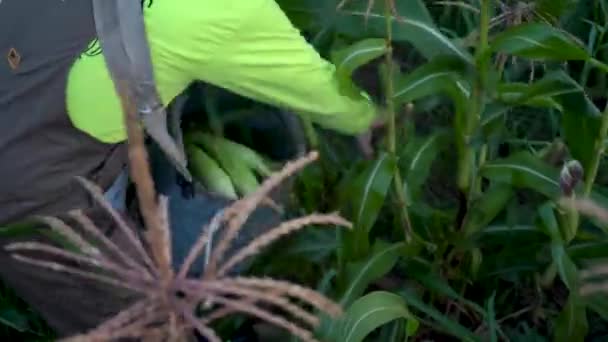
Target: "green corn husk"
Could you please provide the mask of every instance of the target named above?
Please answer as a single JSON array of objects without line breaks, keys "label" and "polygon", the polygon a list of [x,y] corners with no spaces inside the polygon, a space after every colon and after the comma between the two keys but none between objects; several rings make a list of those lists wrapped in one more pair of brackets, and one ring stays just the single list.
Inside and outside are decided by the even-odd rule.
[{"label": "green corn husk", "polygon": [[214,158],[217,160],[223,170],[227,173],[239,195],[247,195],[255,191],[259,186],[259,182],[255,174],[246,162],[245,163],[239,150],[231,149],[228,144],[223,143],[227,140],[210,139],[201,133],[197,132],[194,134],[189,134],[187,138],[189,142],[199,145]]},{"label": "green corn husk", "polygon": [[216,161],[212,158],[202,149],[196,145],[192,144],[186,144],[186,151],[189,161],[189,167],[194,177],[195,177],[206,187],[211,191],[219,193],[232,199],[237,198],[237,194],[230,177],[220,166]]},{"label": "green corn husk", "polygon": [[215,136],[201,132],[193,132],[188,135],[192,142],[205,146],[214,145],[219,147],[223,152],[235,157],[242,163],[254,170],[261,176],[266,177],[271,174],[271,170],[265,160],[255,150],[222,137]]}]

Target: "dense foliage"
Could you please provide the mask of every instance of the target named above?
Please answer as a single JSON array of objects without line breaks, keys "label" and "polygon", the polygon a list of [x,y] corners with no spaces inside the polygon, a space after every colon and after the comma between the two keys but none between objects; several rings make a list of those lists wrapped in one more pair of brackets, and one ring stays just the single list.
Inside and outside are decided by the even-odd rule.
[{"label": "dense foliage", "polygon": [[[294,214],[338,210],[355,225],[352,231],[317,228],[302,231],[257,258],[250,272],[291,279],[315,288],[344,305],[347,314],[339,321],[325,320],[318,338],[335,341],[463,340],[468,341],[566,341],[603,340],[608,334],[608,299],[604,294],[581,291],[588,284],[581,278],[582,270],[608,257],[608,228],[605,222],[581,215],[566,204],[578,198],[590,198],[608,208],[607,163],[603,163],[608,123],[607,87],[608,57],[608,1],[600,0],[477,1],[367,0],[277,0],[283,9],[323,56],[335,63],[346,92],[355,84],[361,86],[386,108],[390,119],[387,127],[373,133],[377,153],[370,160],[358,152],[354,140],[305,123],[308,145],[321,151],[321,160],[297,177],[290,207]],[[232,129],[239,118],[268,114],[272,109],[214,88],[192,87],[195,99],[189,111],[204,115],[212,131],[227,132],[259,150],[247,129]],[[29,336],[41,332],[9,295],[0,305],[0,321],[7,324],[7,335],[16,329]],[[245,320],[231,319],[221,323],[226,337]]]}]

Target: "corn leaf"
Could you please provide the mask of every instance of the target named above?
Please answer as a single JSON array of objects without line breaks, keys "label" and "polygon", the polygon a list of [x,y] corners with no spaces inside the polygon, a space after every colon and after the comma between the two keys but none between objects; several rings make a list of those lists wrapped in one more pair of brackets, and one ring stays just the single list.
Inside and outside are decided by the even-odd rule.
[{"label": "corn leaf", "polygon": [[510,199],[512,198],[513,192],[511,185],[503,183],[498,183],[489,188],[479,199],[475,200],[470,212],[467,216],[464,226],[464,230],[467,235],[472,235],[482,229],[494,219],[505,207]]},{"label": "corn leaf", "polygon": [[450,86],[457,86],[465,97],[468,96],[468,86],[463,76],[469,68],[460,60],[456,58],[447,56],[440,56],[417,68],[410,73],[399,78],[395,83],[395,88],[393,97],[396,104],[407,103],[430,95],[434,95],[451,90]]},{"label": "corn leaf", "polygon": [[400,318],[407,319],[413,319],[407,308],[405,300],[399,295],[384,291],[375,291],[357,299],[347,310],[345,314],[340,321],[336,322],[337,327],[333,329],[334,333],[333,340],[347,342],[358,342],[362,341],[372,332],[376,329],[390,322]]},{"label": "corn leaf", "polygon": [[608,257],[608,238],[603,238],[601,239],[589,241],[573,243],[567,247],[567,251],[568,255],[575,260],[592,259],[599,259]]},{"label": "corn leaf", "polygon": [[436,158],[443,147],[449,145],[445,144],[450,132],[440,130],[428,136],[421,137],[417,136],[412,138],[405,147],[404,155],[400,158],[403,160],[401,167],[407,186],[409,197],[413,200],[419,198],[421,189],[429,174],[433,162]]},{"label": "corn leaf", "polygon": [[544,205],[540,206],[538,210],[541,223],[541,226],[546,234],[550,237],[553,242],[558,244],[563,243],[563,238],[560,231],[558,222],[553,209],[553,205],[550,203],[545,203]]},{"label": "corn leaf", "polygon": [[573,158],[581,162],[584,169],[588,169],[594,148],[595,140],[599,133],[600,121],[600,111],[589,99],[580,85],[562,70],[549,73],[540,80],[529,86],[518,84],[510,84],[506,86],[499,87],[499,95],[501,99],[511,105],[555,108],[563,113],[561,123],[565,141]]},{"label": "corn leaf", "polygon": [[347,184],[350,198],[353,202],[353,209],[355,229],[367,233],[370,231],[375,222],[386,197],[390,185],[392,181],[395,160],[386,153],[382,153],[376,160],[372,162],[351,182]]},{"label": "corn leaf", "polygon": [[519,152],[507,158],[496,160],[485,164],[481,169],[481,174],[488,179],[513,185],[515,187],[520,187],[532,189],[550,198],[557,198],[560,194],[560,189],[558,181],[559,174],[557,170],[551,167],[527,152]]},{"label": "corn leaf", "polygon": [[367,17],[368,0],[348,0],[342,9],[338,10],[337,7],[341,0],[281,0],[277,2],[299,28],[315,32],[332,31],[354,39],[369,38],[386,38],[386,22],[391,21],[393,28],[392,37],[395,42],[410,42],[427,60],[439,55],[452,55],[472,64],[472,58],[470,54],[465,48],[443,34],[434,23],[423,1],[419,0],[396,1],[396,9],[400,13],[401,21],[393,16],[386,18],[383,1],[375,1]]},{"label": "corn leaf", "polygon": [[442,313],[422,300],[415,294],[412,291],[407,290],[399,292],[403,296],[408,304],[409,307],[420,311],[427,315],[435,321],[437,325],[436,328],[450,335],[458,338],[462,341],[480,341],[480,339],[476,337],[474,333],[457,322],[446,316]]},{"label": "corn leaf", "polygon": [[31,331],[30,325],[28,321],[28,317],[22,312],[20,312],[13,307],[9,303],[5,301],[0,308],[0,324],[11,328],[19,332],[24,332]]},{"label": "corn leaf", "polygon": [[332,56],[332,62],[335,64],[338,75],[342,77],[350,77],[354,71],[360,67],[381,56],[387,51],[387,45],[385,39],[371,39],[364,39],[344,48],[333,51]]},{"label": "corn leaf", "polygon": [[515,26],[497,35],[491,43],[491,49],[495,52],[500,52],[521,57],[539,60],[555,60],[559,61],[568,60],[586,60],[591,57],[580,44],[562,32],[550,25],[543,23],[532,23]]},{"label": "corn leaf", "polygon": [[559,342],[582,342],[586,340],[585,338],[587,334],[589,326],[588,325],[585,306],[579,301],[577,296],[571,294],[565,306],[556,320],[555,323],[554,341]]},{"label": "corn leaf", "polygon": [[380,278],[386,274],[395,266],[400,254],[400,250],[404,247],[404,243],[389,244],[382,241],[378,240],[369,256],[366,260],[348,265],[346,266],[347,272],[346,283],[348,286],[343,293],[340,301],[341,305],[348,306],[367,289],[370,283]]}]

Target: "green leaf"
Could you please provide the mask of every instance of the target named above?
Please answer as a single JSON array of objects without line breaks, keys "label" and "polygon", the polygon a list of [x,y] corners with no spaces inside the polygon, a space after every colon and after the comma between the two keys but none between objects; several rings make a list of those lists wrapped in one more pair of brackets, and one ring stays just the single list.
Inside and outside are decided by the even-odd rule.
[{"label": "green leaf", "polygon": [[343,342],[358,342],[362,341],[372,332],[376,329],[398,318],[410,319],[411,315],[408,310],[404,299],[400,296],[389,292],[381,291],[375,291],[364,296],[356,300],[348,309],[345,314],[337,323],[337,329],[333,329],[335,333],[333,340]]},{"label": "green leaf", "polygon": [[554,212],[554,208],[552,203],[544,203],[538,210],[540,219],[545,232],[551,239],[555,243],[559,244],[563,243],[563,238],[560,231],[558,222]]},{"label": "green leaf", "polygon": [[406,327],[406,333],[408,337],[410,336],[414,336],[414,334],[418,331],[420,324],[421,323],[417,320],[413,318],[411,318],[407,320]]},{"label": "green leaf", "polygon": [[363,171],[363,173],[356,177],[354,181],[350,186],[354,187],[350,192],[351,198],[355,201],[354,206],[354,221],[355,229],[368,233],[374,224],[380,210],[383,205],[392,180],[395,160],[386,153],[382,153],[376,160]]},{"label": "green leaf", "polygon": [[522,106],[562,110],[562,106],[551,97],[560,95],[566,92],[573,91],[578,92],[578,89],[574,89],[569,85],[559,84],[543,79],[531,85],[526,83],[518,83],[514,82],[499,84],[497,88],[497,94],[500,101],[511,106]]},{"label": "green leaf", "polygon": [[528,101],[540,97],[550,97],[558,99],[558,100],[564,96],[571,94],[581,94],[583,91],[582,87],[564,71],[559,70],[551,72],[538,81],[527,87],[527,89],[519,100],[523,102]]},{"label": "green leaf", "polygon": [[23,333],[30,329],[27,316],[11,307],[6,304],[0,310],[0,324],[4,325]]},{"label": "green leaf", "polygon": [[599,293],[586,295],[583,299],[584,301],[584,305],[596,313],[604,320],[608,320],[608,298],[604,295],[606,294],[601,292]]},{"label": "green leaf", "polygon": [[374,339],[381,341],[401,341],[405,338],[403,337],[404,333],[404,323],[410,321],[403,319],[398,319],[384,325],[376,330],[374,334]]},{"label": "green leaf", "polygon": [[516,234],[519,236],[527,236],[534,237],[542,234],[536,226],[530,225],[518,225],[514,226],[504,225],[491,225],[482,229],[483,235],[490,236],[494,236],[498,239],[503,239],[511,235]]},{"label": "green leaf", "polygon": [[402,243],[389,244],[379,240],[375,244],[371,254],[366,260],[359,262],[347,265],[346,270],[347,275],[346,280],[347,287],[343,292],[340,304],[347,307],[351,303],[365,291],[369,284],[387,274],[395,265],[400,255],[400,251],[405,245]]},{"label": "green leaf", "polygon": [[[293,19],[300,28],[317,31],[332,30],[341,35],[356,39],[369,38],[386,38],[386,26],[387,20],[384,9],[384,2],[375,1],[371,9],[369,17],[365,19],[368,4],[368,0],[349,0],[340,11],[336,9],[341,0],[279,0],[278,2],[283,10]],[[419,0],[395,1],[397,11],[401,14],[402,20],[398,20],[393,17],[389,18],[392,25],[392,39],[396,42],[410,42],[427,60],[439,55],[449,55],[456,56],[470,64],[474,63],[471,55],[465,48],[443,34],[435,24],[423,1]]]},{"label": "green leaf", "polygon": [[336,74],[342,90],[346,93],[357,96],[360,90],[354,83],[352,79],[352,74],[356,69],[381,56],[387,51],[387,47],[386,42],[382,39],[375,39],[372,38],[360,41],[352,45],[333,51],[332,52],[332,61],[336,66]]},{"label": "green leaf", "polygon": [[498,322],[496,321],[495,304],[495,298],[496,294],[495,291],[486,303],[487,313],[487,321],[488,329],[490,333],[490,342],[494,342],[498,341],[497,333],[498,329]]},{"label": "green leaf", "polygon": [[546,164],[528,152],[520,152],[504,159],[499,159],[485,164],[481,169],[482,176],[495,181],[510,184],[516,187],[520,187],[532,189],[550,198],[557,198],[560,194],[560,189],[558,181],[559,177],[559,171]]},{"label": "green leaf", "polygon": [[[439,55],[453,55],[471,64],[473,59],[466,49],[444,35],[434,23],[423,1],[419,0],[396,1],[396,9],[401,15],[401,20],[392,19],[392,40],[398,42],[409,42],[424,56],[429,59]],[[365,15],[369,0],[350,0],[342,11],[338,11],[335,24],[339,33],[352,35],[356,37],[363,36],[386,37],[386,20],[383,2],[376,1],[366,22]]]},{"label": "green leaf", "polygon": [[563,244],[558,243],[554,242],[551,246],[551,250],[553,259],[557,267],[558,274],[562,280],[571,291],[578,289],[577,282],[578,276],[577,267],[567,254]]},{"label": "green leaf", "polygon": [[537,0],[534,2],[535,6],[535,12],[539,14],[544,20],[548,20],[555,23],[559,22],[559,19],[570,10],[572,10],[577,1],[575,0]]},{"label": "green leaf", "polygon": [[499,93],[502,101],[506,101],[512,105],[554,108],[562,112],[562,128],[565,141],[574,159],[579,160],[585,169],[589,168],[595,141],[599,133],[600,121],[600,111],[587,96],[581,86],[565,72],[560,70],[551,72],[540,80],[529,86],[525,86],[518,84],[510,84],[499,87]]},{"label": "green leaf", "polygon": [[410,197],[415,200],[420,196],[420,190],[429,175],[432,164],[438,155],[443,146],[447,146],[446,142],[449,132],[444,130],[439,130],[427,136],[422,137],[414,136],[407,144],[404,153],[402,157],[403,165],[401,166],[408,189]]},{"label": "green leaf", "polygon": [[582,259],[589,259],[604,258],[608,257],[608,239],[603,239],[596,241],[579,242],[568,246],[567,251],[568,255],[575,260]]},{"label": "green leaf", "polygon": [[587,96],[579,85],[572,79],[568,75],[563,76],[578,87],[579,92],[561,95],[558,100],[563,107],[562,124],[564,139],[573,158],[579,161],[585,170],[589,170],[594,153],[595,140],[599,135],[601,123],[601,118],[600,111]]},{"label": "green leaf", "polygon": [[72,252],[80,254],[81,252],[79,247],[63,235],[55,230],[51,229],[44,223],[42,223],[31,220],[0,227],[0,237],[12,239],[13,238],[25,238],[38,239],[43,236],[58,244],[63,248]]},{"label": "green leaf", "polygon": [[564,240],[561,233],[559,224],[554,212],[552,203],[546,203],[539,208],[539,216],[547,235],[551,237],[551,250],[553,261],[559,274],[561,279],[571,291],[575,290],[578,286],[577,285],[578,272],[576,266],[566,251],[564,244]]},{"label": "green leaf", "polygon": [[503,183],[499,183],[490,187],[479,199],[475,200],[466,218],[464,226],[464,230],[467,235],[471,235],[474,234],[491,222],[504,208],[513,195],[513,191],[510,184]]},{"label": "green leaf", "polygon": [[332,61],[336,67],[336,71],[339,77],[346,77],[350,79],[353,72],[360,67],[381,56],[387,51],[386,41],[383,39],[377,39],[372,38],[359,41],[347,47],[332,52]]},{"label": "green leaf", "polygon": [[337,276],[337,270],[332,268],[324,274],[322,278],[320,279],[316,288],[316,292],[317,291],[323,294],[327,295],[331,289],[331,283],[333,279]]},{"label": "green leaf", "polygon": [[583,115],[579,112],[569,111],[564,113],[562,120],[562,128],[564,132],[565,141],[572,157],[580,162],[584,170],[590,170],[594,152],[595,140],[599,135],[600,119],[598,118]]},{"label": "green leaf", "polygon": [[583,105],[579,109],[588,107],[590,103],[586,102],[582,87],[576,83],[577,82],[564,72],[560,70],[551,72],[541,79],[532,84],[520,83],[504,83],[499,85],[497,89],[499,99],[504,102],[514,105],[551,108],[564,111],[564,100],[573,94],[578,100],[578,106]]},{"label": "green leaf", "polygon": [[584,342],[589,328],[586,315],[586,309],[584,305],[580,303],[578,297],[571,294],[565,306],[555,321],[555,326],[554,341],[559,342]]},{"label": "green leaf", "polygon": [[29,222],[22,223],[18,223],[4,226],[0,227],[0,237],[6,238],[10,238],[31,237],[40,233],[45,228],[45,224]]},{"label": "green leaf", "polygon": [[499,52],[521,57],[540,60],[586,60],[590,57],[583,47],[574,40],[562,32],[550,25],[543,23],[529,23],[512,27],[497,35],[490,44],[491,50],[495,52]]},{"label": "green leaf", "polygon": [[396,104],[407,103],[431,95],[435,95],[446,92],[451,95],[452,87],[457,87],[463,94],[468,92],[467,86],[463,76],[468,68],[467,65],[460,60],[451,56],[440,56],[433,59],[429,62],[415,69],[410,73],[397,79],[394,86],[394,93],[393,98]]},{"label": "green leaf", "polygon": [[456,337],[463,341],[479,341],[479,340],[474,333],[463,326],[456,321],[446,316],[435,308],[419,298],[416,294],[408,290],[400,291],[400,295],[404,297],[409,307],[419,310],[430,317],[438,324],[437,328],[448,334]]},{"label": "green leaf", "polygon": [[472,308],[482,315],[485,315],[485,311],[481,306],[474,302],[469,300],[462,296],[448,284],[448,282],[442,278],[439,274],[425,264],[416,261],[408,263],[409,273],[410,276],[421,284],[424,288],[432,291],[437,294],[450,298],[456,301],[464,303]]},{"label": "green leaf", "polygon": [[331,31],[333,29],[332,20],[335,14],[335,10],[337,4],[335,0],[326,1],[318,0],[276,0],[277,3],[288,16],[291,22],[301,30],[305,30],[314,33],[319,33]]},{"label": "green leaf", "polygon": [[340,254],[343,261],[350,261],[359,260],[367,255],[370,247],[369,238],[369,233],[376,221],[379,213],[383,206],[393,178],[395,165],[395,159],[386,153],[382,153],[375,161],[365,161],[351,169],[341,181],[339,195],[339,202],[345,206],[344,210],[353,223],[354,229],[350,231],[340,232],[342,238]]},{"label": "green leaf", "polygon": [[481,230],[476,238],[474,246],[482,246],[485,252],[483,256],[483,262],[480,266],[479,271],[475,273],[478,279],[488,277],[494,278],[503,274],[508,277],[517,277],[523,273],[529,271],[535,272],[538,268],[538,251],[546,247],[550,240],[538,225],[495,225],[488,226]]},{"label": "green leaf", "polygon": [[335,232],[327,229],[307,229],[295,235],[293,241],[286,250],[286,254],[300,257],[313,262],[319,262],[329,257],[338,248],[338,244]]}]

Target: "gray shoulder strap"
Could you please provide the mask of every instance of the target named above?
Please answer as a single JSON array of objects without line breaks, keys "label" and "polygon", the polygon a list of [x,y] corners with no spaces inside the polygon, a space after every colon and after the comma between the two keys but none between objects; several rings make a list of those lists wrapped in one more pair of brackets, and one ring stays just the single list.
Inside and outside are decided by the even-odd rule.
[{"label": "gray shoulder strap", "polygon": [[157,92],[141,6],[139,0],[92,0],[97,33],[100,45],[108,68],[117,90],[119,84],[126,86],[129,96],[134,99],[145,130],[159,146],[178,170],[188,181],[192,179],[188,171],[183,146],[178,146],[169,134],[167,128],[167,115]]}]

